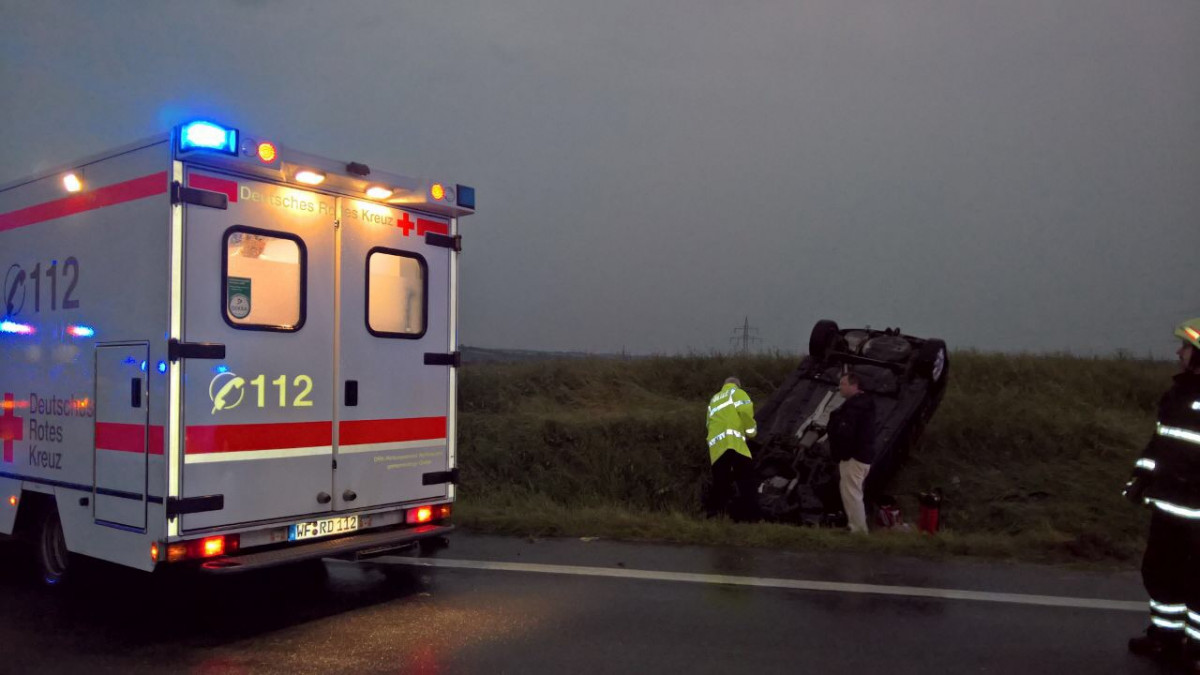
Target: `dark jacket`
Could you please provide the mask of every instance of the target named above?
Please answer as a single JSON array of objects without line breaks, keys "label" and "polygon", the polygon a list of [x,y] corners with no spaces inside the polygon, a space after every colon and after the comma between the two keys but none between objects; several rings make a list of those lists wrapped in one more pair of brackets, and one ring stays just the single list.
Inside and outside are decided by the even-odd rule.
[{"label": "dark jacket", "polygon": [[1200,509],[1200,374],[1186,372],[1175,376],[1173,385],[1160,400],[1155,434],[1138,461],[1127,491],[1143,498],[1193,510]]},{"label": "dark jacket", "polygon": [[866,464],[870,464],[875,460],[874,400],[870,394],[863,392],[849,398],[830,414],[828,430],[829,439],[833,458],[838,461],[845,461],[852,458]]}]

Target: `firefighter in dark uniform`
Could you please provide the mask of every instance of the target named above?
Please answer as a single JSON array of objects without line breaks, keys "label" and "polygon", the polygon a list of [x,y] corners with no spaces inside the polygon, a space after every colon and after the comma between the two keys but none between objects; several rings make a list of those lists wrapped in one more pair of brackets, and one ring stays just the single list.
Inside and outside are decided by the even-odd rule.
[{"label": "firefighter in dark uniform", "polygon": [[1155,434],[1136,464],[1123,494],[1132,502],[1151,506],[1153,513],[1142,568],[1143,582],[1150,598],[1150,624],[1144,635],[1130,639],[1129,650],[1136,654],[1154,657],[1184,657],[1195,672],[1200,672],[1200,317],[1180,324],[1174,332],[1182,341],[1177,353],[1182,368],[1170,390],[1160,399]]}]

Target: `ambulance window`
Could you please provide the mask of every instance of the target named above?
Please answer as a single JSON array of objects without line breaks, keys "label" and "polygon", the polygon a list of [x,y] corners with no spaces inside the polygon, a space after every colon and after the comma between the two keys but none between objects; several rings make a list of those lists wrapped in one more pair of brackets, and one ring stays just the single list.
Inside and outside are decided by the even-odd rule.
[{"label": "ambulance window", "polygon": [[239,329],[293,332],[301,328],[305,319],[306,267],[306,248],[302,240],[293,235],[236,225],[225,232],[224,243],[222,304],[224,318],[229,325]]},{"label": "ambulance window", "polygon": [[375,248],[367,253],[367,328],[370,333],[378,337],[415,339],[423,336],[426,330],[427,280],[427,264],[421,256],[411,253],[389,249]]}]

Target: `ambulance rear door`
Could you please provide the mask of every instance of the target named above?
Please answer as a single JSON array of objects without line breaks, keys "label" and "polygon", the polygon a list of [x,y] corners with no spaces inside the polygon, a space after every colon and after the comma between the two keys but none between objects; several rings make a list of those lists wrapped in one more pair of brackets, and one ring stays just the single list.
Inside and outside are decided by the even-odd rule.
[{"label": "ambulance rear door", "polygon": [[450,249],[426,242],[427,235],[449,235],[450,220],[345,197],[342,202],[341,218],[339,362],[338,425],[334,495],[336,509],[344,510],[446,497],[449,456],[448,427],[451,373],[444,360],[450,349]]},{"label": "ambulance rear door", "polygon": [[221,509],[184,514],[183,529],[189,530],[326,513],[333,507],[334,285],[336,198],[311,191],[189,167],[186,176],[188,187],[222,193],[229,199],[226,210],[191,203],[185,207],[184,343],[224,344],[224,359],[184,358],[183,392],[184,460],[182,470],[182,497],[193,500],[220,497]]}]

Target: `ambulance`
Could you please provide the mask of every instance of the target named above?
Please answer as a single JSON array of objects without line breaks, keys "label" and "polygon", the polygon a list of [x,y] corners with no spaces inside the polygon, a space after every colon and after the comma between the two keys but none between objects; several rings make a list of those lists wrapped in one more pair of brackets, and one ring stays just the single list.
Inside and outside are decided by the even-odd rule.
[{"label": "ambulance", "polygon": [[29,540],[42,578],[51,585],[67,578],[80,555],[147,571],[168,567],[227,573],[325,557],[364,557],[440,538],[453,529],[450,519],[458,473],[455,448],[459,218],[474,213],[475,189],[449,181],[410,178],[288,149],[268,135],[197,119],[162,135],[0,188],[0,397],[0,533]]}]

